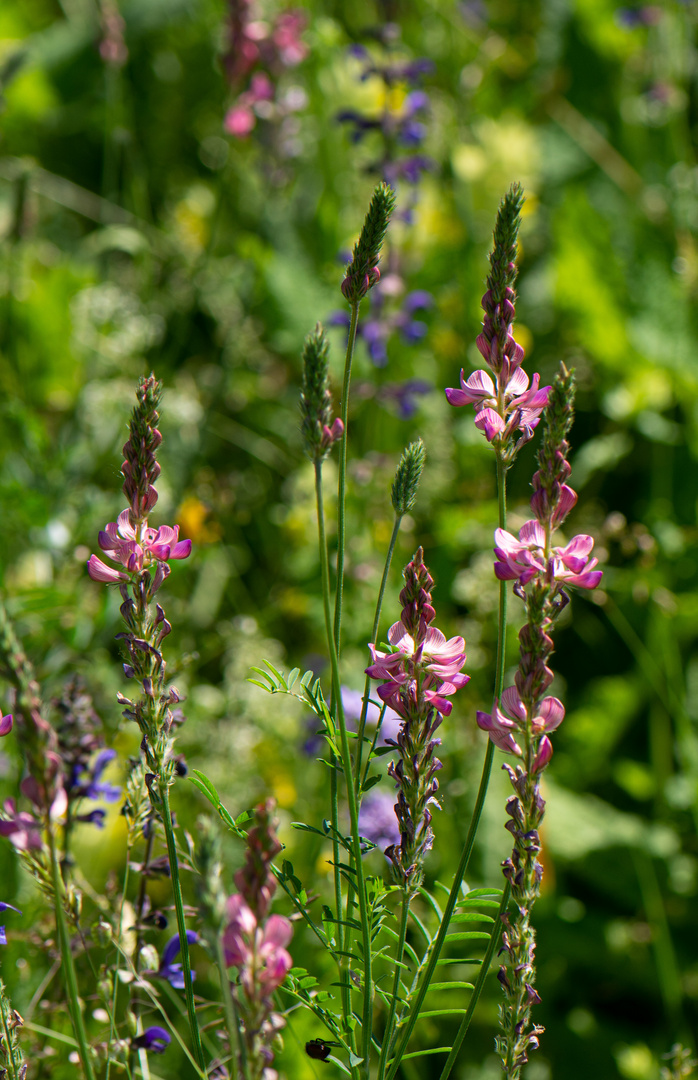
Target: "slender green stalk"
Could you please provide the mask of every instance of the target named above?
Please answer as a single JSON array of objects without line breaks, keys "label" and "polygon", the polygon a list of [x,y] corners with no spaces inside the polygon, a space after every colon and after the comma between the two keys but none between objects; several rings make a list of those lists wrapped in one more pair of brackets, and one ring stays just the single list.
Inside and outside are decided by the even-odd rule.
[{"label": "slender green stalk", "polygon": [[[116,1032],[116,1015],[119,981],[114,970],[114,982],[111,1007],[109,1040],[107,1050],[107,1062],[105,1080],[109,1080],[111,1068],[111,1048]],[[128,888],[130,865],[131,847],[127,846],[123,888],[117,927],[117,941],[120,945],[122,935],[124,907]],[[119,966],[119,947],[117,943],[116,958],[116,970]]]},{"label": "slender green stalk", "polygon": [[[397,1051],[387,1075],[387,1080],[393,1080],[400,1063],[400,1057],[405,1051],[433,977],[440,954],[444,944],[452,915],[459,897],[460,887],[468,867],[481,817],[488,788],[495,745],[488,739],[479,788],[471,822],[436,939],[416,996],[409,1012]],[[498,635],[494,698],[500,700],[503,688],[506,645],[507,594],[506,582],[500,582],[500,596],[498,622]],[[497,459],[498,513],[500,528],[506,528],[506,467],[498,454]]]},{"label": "slender green stalk", "polygon": [[185,920],[177,854],[169,800],[169,787],[166,781],[161,781],[158,786],[159,795],[162,803],[161,812],[166,837],[174,901],[180,944],[187,1010],[191,1032],[194,1054],[202,1076],[207,1076],[200,1033],[195,1008],[186,924]]},{"label": "slender green stalk", "polygon": [[[341,694],[336,643],[332,631],[330,607],[329,567],[325,532],[321,469],[319,462],[315,462],[315,480],[324,609],[332,676],[332,691],[336,705],[339,724],[342,767],[344,772],[350,816],[353,856],[362,931],[363,961],[363,996],[362,1040],[363,1070],[368,1079],[371,1038],[373,994],[371,940],[358,825],[358,807],[354,788],[351,759]],[[346,952],[350,952],[351,928],[347,925],[344,941]]]},{"label": "slender green stalk", "polygon": [[403,892],[400,924],[392,996],[382,1044],[378,1070],[378,1080],[383,1080],[386,1065],[394,1039],[394,1026],[400,987],[400,974],[405,944],[410,901],[409,894]]},{"label": "slender green stalk", "polygon": [[[395,515],[391,538],[384,566],[375,612],[371,636],[371,641],[376,644],[383,600],[401,522],[402,516]],[[366,675],[362,707],[358,728],[355,781],[357,797],[359,796],[362,782],[361,775],[363,742],[370,692],[370,678]]]},{"label": "slender green stalk", "polygon": [[341,417],[344,427],[339,453],[338,514],[337,569],[334,617],[334,640],[338,656],[340,652],[340,642],[343,590],[346,531],[346,486],[348,423],[348,407],[352,364],[358,324],[360,300],[351,305],[351,317],[346,350],[341,405]]},{"label": "slender green stalk", "polygon": [[331,820],[333,831],[332,841],[333,847],[333,859],[335,906],[337,919],[336,928],[337,945],[340,952],[344,947],[344,928],[341,921],[342,902],[341,876],[339,867],[340,857],[340,849],[338,836],[339,822],[338,787],[338,773],[337,762],[333,755],[330,777],[331,783]]},{"label": "slender green stalk", "polygon": [[86,1080],[95,1080],[86,1034],[80,1001],[76,974],[62,900],[64,891],[64,886],[57,855],[55,837],[52,824],[49,822],[48,832],[57,932],[62,957],[64,977],[69,1009],[79,1054]]},{"label": "slender green stalk", "polygon": [[[220,933],[215,934],[215,957],[221,983],[221,989],[226,1026],[228,1036],[231,1059],[231,1073],[235,1074],[238,1052],[243,1044],[239,1037],[239,1028],[235,1004],[226,967],[224,951]],[[241,1059],[242,1071],[244,1080],[248,1080],[248,1072],[246,1055],[242,1054]]]},{"label": "slender green stalk", "polygon": [[506,912],[510,895],[510,884],[507,880],[503,893],[488,946],[470,999],[466,1013],[462,1020],[451,1051],[441,1073],[440,1080],[446,1080],[449,1076],[466,1035],[493,958],[501,937],[502,929],[502,917]]}]

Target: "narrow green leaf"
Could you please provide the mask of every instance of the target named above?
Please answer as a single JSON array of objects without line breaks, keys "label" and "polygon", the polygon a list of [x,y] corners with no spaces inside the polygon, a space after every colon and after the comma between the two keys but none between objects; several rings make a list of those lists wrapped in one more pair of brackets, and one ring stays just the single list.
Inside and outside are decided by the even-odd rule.
[{"label": "narrow green leaf", "polygon": [[450,1015],[464,1015],[467,1011],[467,1009],[440,1009],[436,1010],[428,1010],[419,1013],[419,1019],[430,1017],[434,1017]]},{"label": "narrow green leaf", "polygon": [[289,673],[287,677],[287,685],[290,691],[292,690],[294,685],[300,674],[300,669],[296,667],[292,669]]},{"label": "narrow green leaf", "polygon": [[401,1060],[412,1059],[435,1054],[440,1053],[450,1053],[452,1047],[438,1047],[434,1048],[429,1048],[405,1054],[402,1055]]},{"label": "narrow green leaf", "polygon": [[274,693],[274,688],[269,686],[268,684],[264,684],[258,680],[250,678],[247,678],[246,681],[262,689],[268,693]]},{"label": "narrow green leaf", "polygon": [[467,893],[466,901],[477,897],[496,896],[501,898],[504,890],[493,887],[491,888],[483,888],[471,890]]},{"label": "narrow green leaf", "polygon": [[474,984],[469,982],[457,981],[452,982],[444,982],[430,983],[427,992],[456,989],[474,989]]},{"label": "narrow green leaf", "polygon": [[475,941],[479,940],[488,941],[490,937],[490,933],[473,931],[462,933],[458,932],[453,934],[448,934],[446,937],[446,943],[450,943],[458,941]]},{"label": "narrow green leaf", "polygon": [[331,1054],[324,1060],[331,1061],[340,1068],[340,1070],[350,1076],[352,1075],[350,1069],[338,1058]]},{"label": "narrow green leaf", "polygon": [[451,918],[451,923],[478,922],[485,922],[493,924],[495,920],[490,916],[486,914],[474,911],[470,911],[468,912],[455,912]]}]

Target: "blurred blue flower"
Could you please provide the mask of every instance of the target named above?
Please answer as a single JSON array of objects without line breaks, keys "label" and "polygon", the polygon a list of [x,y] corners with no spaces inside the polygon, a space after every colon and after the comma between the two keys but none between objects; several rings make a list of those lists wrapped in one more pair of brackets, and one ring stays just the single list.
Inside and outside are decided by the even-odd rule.
[{"label": "blurred blue flower", "polygon": [[[179,953],[181,947],[179,935],[175,935],[167,944],[162,953],[159,969],[156,974],[160,977],[166,979],[174,989],[184,989],[185,982],[181,963],[172,963]],[[186,930],[187,941],[191,944],[197,943],[199,939],[198,933],[192,930]],[[196,976],[192,969],[192,982]]]},{"label": "blurred blue flower", "polygon": [[400,843],[401,836],[394,805],[396,801],[395,795],[383,792],[372,790],[365,796],[360,809],[358,822],[360,835],[369,840],[383,851],[391,845],[396,845]]},{"label": "blurred blue flower", "polygon": [[[21,915],[21,911],[12,905],[5,902],[0,902],[0,912],[10,909]],[[0,927],[0,945],[7,945],[7,939],[4,925]]]},{"label": "blurred blue flower", "polygon": [[145,1030],[142,1034],[132,1039],[132,1048],[140,1048],[160,1054],[164,1053],[171,1041],[171,1037],[167,1031],[161,1027],[157,1026],[151,1026]]}]

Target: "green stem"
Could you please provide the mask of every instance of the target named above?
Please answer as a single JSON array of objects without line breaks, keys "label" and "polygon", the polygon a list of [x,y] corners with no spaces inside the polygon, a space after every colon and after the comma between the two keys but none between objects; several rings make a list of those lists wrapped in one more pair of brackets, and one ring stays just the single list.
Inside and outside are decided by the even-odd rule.
[{"label": "green stem", "polygon": [[[330,606],[329,567],[325,531],[321,472],[321,463],[315,462],[315,481],[324,611],[332,675],[332,690],[337,709],[340,733],[340,744],[342,767],[344,773],[350,818],[354,867],[362,930],[363,960],[363,995],[362,1050],[364,1071],[368,1080],[371,1037],[373,996],[371,940],[358,825],[358,809],[353,780],[352,765],[341,695],[337,651],[331,623]],[[344,941],[346,951],[350,952],[351,928],[347,925]]]},{"label": "green stem", "polygon": [[344,428],[339,451],[338,513],[337,572],[334,618],[334,642],[338,656],[340,651],[340,642],[343,590],[346,528],[346,482],[347,460],[348,408],[352,362],[356,339],[360,300],[352,305],[345,360],[341,406],[341,418]]},{"label": "green stem", "polygon": [[407,893],[403,892],[402,906],[392,996],[382,1044],[378,1070],[378,1080],[383,1080],[386,1065],[394,1039],[394,1034],[393,1030],[397,1008],[400,986],[400,974],[404,951],[409,911],[410,899]]},{"label": "green stem", "polygon": [[194,1054],[202,1076],[206,1077],[206,1070],[201,1039],[195,1008],[187,932],[185,920],[177,854],[169,800],[169,787],[166,780],[161,779],[158,788],[162,804],[161,813],[166,837],[174,901],[180,944],[187,1010],[191,1032]]},{"label": "green stem", "polygon": [[452,1048],[441,1073],[440,1080],[446,1080],[452,1069],[466,1035],[493,958],[501,937],[502,929],[502,919],[508,905],[510,894],[510,884],[507,880],[503,893],[493,929],[468,1006],[466,1013],[462,1020]]},{"label": "green stem", "polygon": [[[405,1051],[433,977],[459,895],[461,883],[466,873],[483,809],[489,783],[494,752],[494,744],[488,739],[479,788],[471,822],[439,929],[428,963],[407,1019],[397,1052],[387,1075],[387,1080],[393,1080],[400,1063],[400,1057]],[[500,592],[494,698],[500,700],[503,688],[506,645],[507,597],[506,582],[500,582]],[[498,513],[500,528],[506,528],[506,467],[498,454],[497,459]]]},{"label": "green stem", "polygon": [[[111,1068],[111,1048],[116,1032],[116,1012],[119,982],[116,972],[119,966],[120,957],[118,944],[117,944],[111,1012],[109,1040],[107,1050],[107,1063],[105,1080],[109,1080]],[[124,879],[117,929],[117,943],[121,943],[124,907],[128,888],[131,850],[131,846],[127,846]]]},{"label": "green stem", "polygon": [[[351,1014],[351,991],[348,984],[348,961],[341,955],[344,950],[344,927],[342,923],[342,888],[340,866],[340,848],[338,836],[339,824],[338,765],[333,746],[330,767],[330,784],[333,864],[336,928],[338,980],[341,984],[340,991],[344,1020]],[[326,556],[326,540],[322,485],[322,460],[317,460],[315,464],[319,548],[321,563]],[[323,597],[327,639],[331,638],[329,586],[325,588],[323,577]]]},{"label": "green stem", "polygon": [[52,823],[48,822],[48,840],[49,844],[57,931],[63,963],[64,978],[72,1024],[84,1073],[87,1080],[95,1080],[79,997],[77,979],[63,905],[64,886],[59,866]]},{"label": "green stem", "polygon": [[[390,542],[385,562],[375,611],[371,637],[371,643],[377,643],[377,637],[383,600],[402,517],[396,514]],[[359,797],[362,784],[361,775],[363,742],[370,692],[370,677],[366,675],[362,707],[358,729],[355,782],[357,797]]]}]

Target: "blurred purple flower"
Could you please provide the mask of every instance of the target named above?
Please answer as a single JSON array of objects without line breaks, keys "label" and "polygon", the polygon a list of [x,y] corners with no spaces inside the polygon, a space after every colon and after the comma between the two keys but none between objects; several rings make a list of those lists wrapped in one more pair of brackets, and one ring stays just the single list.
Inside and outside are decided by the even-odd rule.
[{"label": "blurred purple flower", "polygon": [[360,835],[372,842],[384,852],[388,846],[400,844],[400,831],[395,811],[395,796],[386,792],[370,791],[365,797],[360,808],[358,824]]},{"label": "blurred purple flower", "polygon": [[131,1044],[133,1048],[144,1049],[159,1054],[164,1053],[171,1041],[171,1037],[167,1031],[161,1027],[157,1026],[153,1026],[148,1028],[140,1035],[132,1039]]},{"label": "blurred purple flower", "polygon": [[[172,963],[179,953],[181,947],[179,935],[175,935],[167,944],[163,950],[157,976],[166,979],[174,989],[184,989],[185,982],[181,963]],[[197,932],[188,929],[186,933],[188,944],[196,944],[199,939]],[[192,970],[191,975],[193,981],[196,973]]]},{"label": "blurred purple flower", "polygon": [[[0,902],[0,912],[10,909],[21,915],[21,911],[12,905],[5,902]],[[7,945],[7,939],[4,925],[0,927],[0,945]]]},{"label": "blurred purple flower", "polygon": [[407,420],[411,418],[417,410],[417,402],[414,396],[428,394],[433,388],[432,384],[420,379],[413,379],[401,384],[388,384],[381,387],[378,392],[378,399],[386,401],[392,401],[397,405],[399,418]]},{"label": "blurred purple flower", "polygon": [[75,767],[67,786],[68,796],[72,799],[84,797],[95,800],[102,798],[110,804],[120,800],[122,788],[101,780],[102,774],[109,763],[116,758],[116,751],[112,749],[104,749],[98,755],[91,767],[85,770],[79,765]]}]

